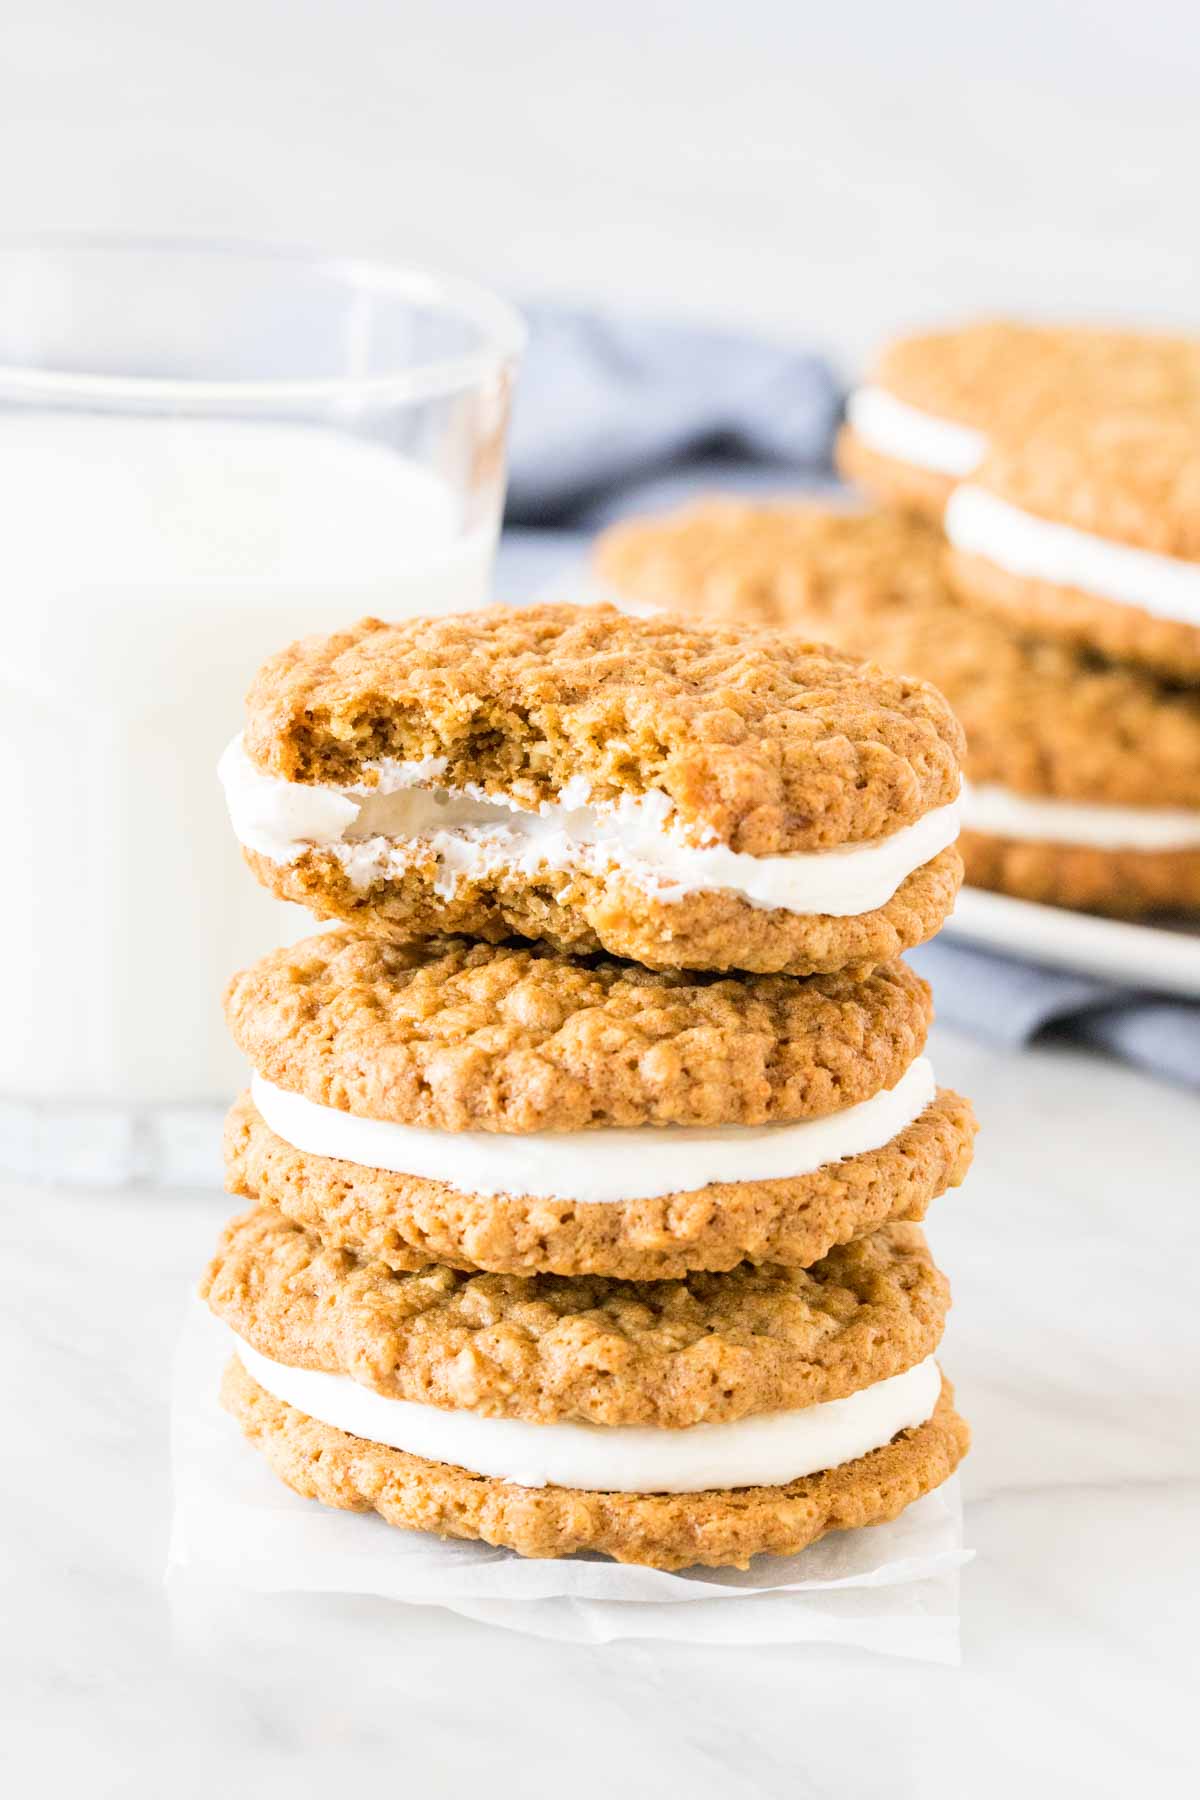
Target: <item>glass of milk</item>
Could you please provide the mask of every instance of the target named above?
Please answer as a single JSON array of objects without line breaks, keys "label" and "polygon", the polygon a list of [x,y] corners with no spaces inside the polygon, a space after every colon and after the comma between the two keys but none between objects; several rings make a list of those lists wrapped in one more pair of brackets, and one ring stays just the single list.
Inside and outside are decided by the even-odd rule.
[{"label": "glass of milk", "polygon": [[485,601],[503,497],[510,394],[525,332],[504,302],[465,283],[407,268],[234,247],[84,240],[0,248],[0,781],[6,822],[0,922],[9,962],[0,1053],[0,1165],[23,1174],[96,1182],[206,1179],[218,1169],[216,1120],[244,1075],[221,1022],[221,991],[232,972],[274,944],[316,928],[306,914],[268,899],[242,864],[225,817],[214,764],[240,720],[244,692],[261,660],[297,637],[375,616],[468,609]]}]

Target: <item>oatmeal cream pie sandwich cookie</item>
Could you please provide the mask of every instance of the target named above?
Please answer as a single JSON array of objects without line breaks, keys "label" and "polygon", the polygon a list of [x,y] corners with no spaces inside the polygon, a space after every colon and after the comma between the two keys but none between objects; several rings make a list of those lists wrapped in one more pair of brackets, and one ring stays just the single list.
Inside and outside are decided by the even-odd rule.
[{"label": "oatmeal cream pie sandwich cookie", "polygon": [[277,895],[371,932],[407,938],[459,932],[494,942],[514,934],[582,953],[602,949],[656,968],[861,973],[933,935],[951,909],[962,871],[956,849],[961,728],[935,689],[779,633],[662,618],[634,619],[610,607],[495,607],[476,613],[387,625],[370,619],[337,636],[302,640],[264,665],[248,696],[245,734],[227,750],[221,768],[233,825],[257,877]]},{"label": "oatmeal cream pie sandwich cookie", "polygon": [[840,472],[882,503],[938,521],[957,483],[972,477],[997,439],[1019,437],[1050,409],[1074,399],[1105,407],[1172,404],[1185,394],[1200,395],[1200,340],[1098,326],[1042,325],[1008,319],[986,319],[896,340],[884,350],[867,382],[851,393],[836,452]]},{"label": "oatmeal cream pie sandwich cookie", "polygon": [[969,1103],[937,1085],[923,1050],[931,1011],[927,986],[901,962],[861,978],[658,973],[602,959],[574,960],[546,949],[457,942],[408,945],[336,931],[275,951],[233,980],[226,999],[229,1025],[256,1074],[229,1116],[224,1144],[229,1191],[271,1205],[325,1241],[404,1272],[432,1263],[506,1273],[601,1274],[649,1281],[765,1260],[809,1265],[833,1246],[892,1220],[920,1220],[932,1200],[966,1175],[975,1125]]},{"label": "oatmeal cream pie sandwich cookie", "polygon": [[832,1252],[808,1271],[769,1266],[653,1283],[461,1273],[437,1267],[402,1275],[380,1262],[328,1247],[271,1208],[261,1208],[229,1225],[202,1287],[213,1312],[232,1329],[234,1354],[223,1383],[222,1401],[290,1488],[338,1508],[377,1512],[392,1525],[503,1545],[535,1558],[589,1551],[666,1569],[745,1564],[757,1553],[792,1554],[831,1530],[889,1520],[952,1474],[969,1439],[935,1359],[950,1295],[915,1225],[893,1225]]},{"label": "oatmeal cream pie sandwich cookie", "polygon": [[954,707],[968,738],[960,846],[969,883],[1039,901],[1129,917],[1161,910],[1200,911],[1200,688],[1179,688],[1132,664],[1113,664],[1066,643],[1031,636],[1000,616],[961,603],[945,579],[945,545],[934,529],[900,513],[840,513],[801,502],[763,504],[714,499],[663,517],[631,521],[610,529],[596,544],[596,568],[607,590],[639,604],[796,630],[933,682]]},{"label": "oatmeal cream pie sandwich cookie", "polygon": [[1090,650],[1112,659],[1143,665],[1174,681],[1200,684],[1200,406],[1153,412],[1118,413],[1098,419],[1083,411],[1058,414],[1016,445],[998,448],[952,499],[944,522],[951,546],[950,572],[962,598],[1027,631]]}]

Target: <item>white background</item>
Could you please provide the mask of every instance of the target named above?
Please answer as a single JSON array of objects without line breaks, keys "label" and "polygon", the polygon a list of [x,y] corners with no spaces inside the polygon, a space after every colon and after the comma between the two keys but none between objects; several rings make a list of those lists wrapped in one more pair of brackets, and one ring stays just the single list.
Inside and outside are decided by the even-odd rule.
[{"label": "white background", "polygon": [[40,0],[8,0],[0,36],[0,230],[118,229],[278,239],[434,261],[526,293],[553,291],[756,322],[854,361],[889,327],[983,306],[1196,321],[1200,295],[1195,219],[1200,147],[1200,23],[1191,0],[1025,0],[806,5],[800,0],[603,0]]}]

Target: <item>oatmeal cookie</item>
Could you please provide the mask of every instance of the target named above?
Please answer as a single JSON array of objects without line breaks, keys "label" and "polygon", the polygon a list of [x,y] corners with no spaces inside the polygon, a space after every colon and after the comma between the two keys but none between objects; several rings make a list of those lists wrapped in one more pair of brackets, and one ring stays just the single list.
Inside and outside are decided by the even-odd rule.
[{"label": "oatmeal cookie", "polygon": [[680,1428],[811,1406],[845,1397],[911,1368],[937,1349],[950,1296],[917,1225],[897,1223],[832,1251],[807,1271],[769,1265],[646,1283],[591,1277],[470,1275],[434,1265],[408,1275],[321,1242],[271,1208],[261,1207],[227,1226],[201,1290],[213,1312],[270,1361],[349,1377],[387,1398],[529,1422]]},{"label": "oatmeal cookie", "polygon": [[246,732],[221,763],[232,819],[253,871],[274,893],[390,936],[459,931],[493,941],[514,933],[578,951],[606,950],[655,966],[811,973],[849,966],[862,971],[929,937],[950,909],[961,872],[953,848],[962,733],[935,689],[784,634],[666,619],[633,619],[607,607],[538,606],[387,625],[369,619],[343,634],[294,644],[262,669],[248,697]]}]

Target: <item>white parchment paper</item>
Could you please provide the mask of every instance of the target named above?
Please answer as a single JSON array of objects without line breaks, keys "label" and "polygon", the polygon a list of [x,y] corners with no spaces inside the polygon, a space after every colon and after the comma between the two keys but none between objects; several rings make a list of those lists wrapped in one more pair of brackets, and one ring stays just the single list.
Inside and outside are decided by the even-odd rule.
[{"label": "white parchment paper", "polygon": [[535,1562],[486,1545],[395,1530],[374,1515],[339,1512],[295,1495],[277,1479],[216,1401],[221,1372],[231,1352],[230,1334],[198,1302],[188,1316],[177,1352],[172,1411],[172,1457],[176,1500],[166,1576],[177,1600],[198,1586],[258,1591],[353,1594],[442,1607],[480,1621],[564,1641],[602,1643],[629,1638],[732,1644],[826,1642],[945,1663],[958,1662],[958,1571],[972,1554],[964,1549],[957,1481],[927,1496],[890,1524],[831,1535],[793,1558],[758,1557],[747,1571],[698,1569],[677,1574],[618,1564],[596,1555]]}]

